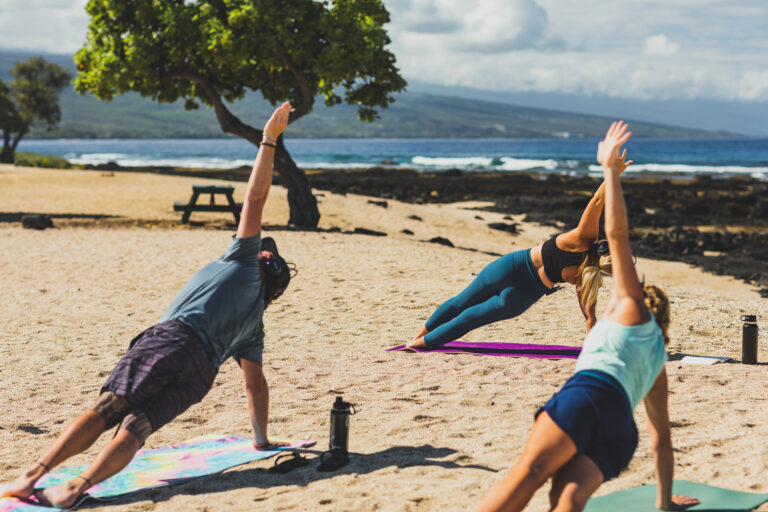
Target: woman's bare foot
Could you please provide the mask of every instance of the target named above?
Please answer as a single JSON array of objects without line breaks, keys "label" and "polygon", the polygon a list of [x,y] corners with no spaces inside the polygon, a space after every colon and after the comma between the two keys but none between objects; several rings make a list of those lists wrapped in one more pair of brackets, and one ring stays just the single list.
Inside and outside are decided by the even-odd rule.
[{"label": "woman's bare foot", "polygon": [[413,338],[415,340],[419,338],[423,338],[425,335],[429,333],[429,331],[426,327],[422,327],[421,331]]},{"label": "woman's bare foot", "polygon": [[56,486],[37,490],[34,494],[40,503],[45,506],[63,509],[71,508],[90,486],[90,482],[84,477],[78,476],[68,481]]},{"label": "woman's bare foot", "polygon": [[410,342],[406,344],[406,348],[410,349],[417,348],[426,348],[427,346],[422,335],[421,337],[416,338]]},{"label": "woman's bare foot", "polygon": [[27,498],[33,494],[35,484],[47,471],[46,467],[39,463],[37,463],[22,475],[2,489],[2,494],[0,497],[8,497]]}]

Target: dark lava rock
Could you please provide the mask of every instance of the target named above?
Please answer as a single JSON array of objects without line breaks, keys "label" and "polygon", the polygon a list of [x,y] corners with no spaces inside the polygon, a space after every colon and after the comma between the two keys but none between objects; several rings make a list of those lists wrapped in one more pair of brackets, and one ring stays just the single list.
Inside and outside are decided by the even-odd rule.
[{"label": "dark lava rock", "polygon": [[475,219],[479,220],[483,220],[485,219],[481,216],[477,215],[475,215]]},{"label": "dark lava rock", "polygon": [[389,207],[388,206],[388,202],[385,200],[380,201],[374,200],[370,200],[366,201],[370,204],[371,204],[385,208]]},{"label": "dark lava rock", "polygon": [[450,247],[455,247],[453,243],[448,239],[443,237],[438,237],[433,238],[429,240],[429,242],[438,244]]},{"label": "dark lava rock", "polygon": [[365,228],[357,227],[352,231],[356,234],[362,234],[372,236],[387,236],[387,234],[383,232],[373,230]]},{"label": "dark lava rock", "polygon": [[499,222],[495,223],[489,223],[488,226],[493,229],[507,232],[511,234],[519,234],[518,225],[517,223],[506,223]]},{"label": "dark lava rock", "polygon": [[417,221],[423,221],[423,219],[417,215],[411,215],[406,218]]},{"label": "dark lava rock", "polygon": [[27,424],[25,425],[21,425],[15,428],[18,430],[35,435],[43,434],[48,433],[47,429],[42,428],[32,425]]},{"label": "dark lava rock", "polygon": [[414,232],[408,229],[404,229],[400,232],[407,235],[414,235]]},{"label": "dark lava rock", "polygon": [[51,217],[47,215],[39,214],[30,214],[28,215],[24,215],[21,219],[23,228],[30,229],[44,230],[45,229],[54,227]]}]

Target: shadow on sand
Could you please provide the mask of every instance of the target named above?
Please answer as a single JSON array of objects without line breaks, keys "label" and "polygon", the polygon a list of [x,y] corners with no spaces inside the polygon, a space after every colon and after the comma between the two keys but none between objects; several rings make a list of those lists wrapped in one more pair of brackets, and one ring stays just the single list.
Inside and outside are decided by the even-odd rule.
[{"label": "shadow on sand", "polygon": [[52,213],[30,212],[0,212],[0,223],[9,223],[22,222],[22,217],[26,215],[46,215],[53,219],[90,219],[95,220],[104,219],[119,218],[113,215],[93,214],[60,214]]},{"label": "shadow on sand", "polygon": [[[379,452],[368,454],[350,454],[350,462],[345,467],[333,472],[318,472],[316,468],[320,459],[311,457],[309,465],[284,474],[269,473],[269,467],[247,468],[179,482],[175,485],[142,491],[132,495],[121,497],[109,502],[88,500],[79,508],[87,508],[115,504],[124,505],[149,500],[156,502],[169,500],[178,495],[193,495],[223,493],[231,490],[247,488],[264,489],[286,486],[305,486],[315,481],[348,474],[364,475],[389,467],[404,468],[422,466],[437,466],[447,469],[477,469],[494,473],[500,470],[477,464],[462,464],[449,460],[437,460],[456,454],[456,450],[449,448],[437,448],[430,445],[420,446],[395,446]],[[320,454],[320,450],[300,449],[302,455]]]}]

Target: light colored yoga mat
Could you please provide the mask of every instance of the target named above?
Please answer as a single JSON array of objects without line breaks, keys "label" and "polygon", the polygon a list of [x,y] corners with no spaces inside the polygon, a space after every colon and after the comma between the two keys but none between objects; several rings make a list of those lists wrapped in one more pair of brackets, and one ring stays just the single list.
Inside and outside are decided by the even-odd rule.
[{"label": "light colored yoga mat", "polygon": [[731,358],[726,356],[699,356],[685,355],[680,361],[681,364],[696,365],[710,365],[731,360]]},{"label": "light colored yoga mat", "polygon": [[[673,488],[673,494],[694,497],[700,500],[700,504],[686,509],[686,511],[719,511],[750,511],[768,500],[768,494],[744,493],[683,480],[675,480]],[[651,484],[620,491],[596,498],[590,499],[583,512],[657,512],[655,504],[657,484]]]},{"label": "light colored yoga mat", "polygon": [[[171,485],[195,478],[215,474],[235,466],[258,460],[269,458],[285,450],[311,446],[316,442],[310,441],[292,442],[290,446],[282,447],[268,451],[258,451],[253,448],[252,439],[240,436],[230,436],[226,437],[211,435],[194,438],[186,442],[178,443],[156,449],[141,450],[123,471],[89,489],[86,497],[104,501],[114,499],[150,488]],[[39,488],[50,487],[68,480],[81,473],[87,466],[79,466],[55,471],[43,477],[38,483]],[[1,498],[0,503],[0,512],[39,512],[52,509],[12,498]]]}]

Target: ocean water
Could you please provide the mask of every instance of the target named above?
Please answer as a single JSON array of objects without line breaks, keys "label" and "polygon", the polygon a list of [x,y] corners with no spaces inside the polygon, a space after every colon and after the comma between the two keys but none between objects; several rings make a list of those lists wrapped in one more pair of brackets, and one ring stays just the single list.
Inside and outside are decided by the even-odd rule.
[{"label": "ocean water", "polygon": [[[457,169],[468,171],[491,170],[513,172],[530,171],[560,173],[574,175],[599,173],[600,168],[594,160],[598,140],[590,139],[287,139],[285,143],[299,167],[330,169],[358,168],[376,165],[394,168],[412,168],[422,171]],[[19,150],[64,157],[74,163],[95,164],[114,162],[124,166],[167,166],[201,168],[230,168],[252,164],[256,151],[255,147],[242,139],[78,139],[22,140]],[[636,161],[627,171],[666,174],[687,174],[748,175],[768,180],[768,139],[633,139],[627,145],[628,157]]]}]

